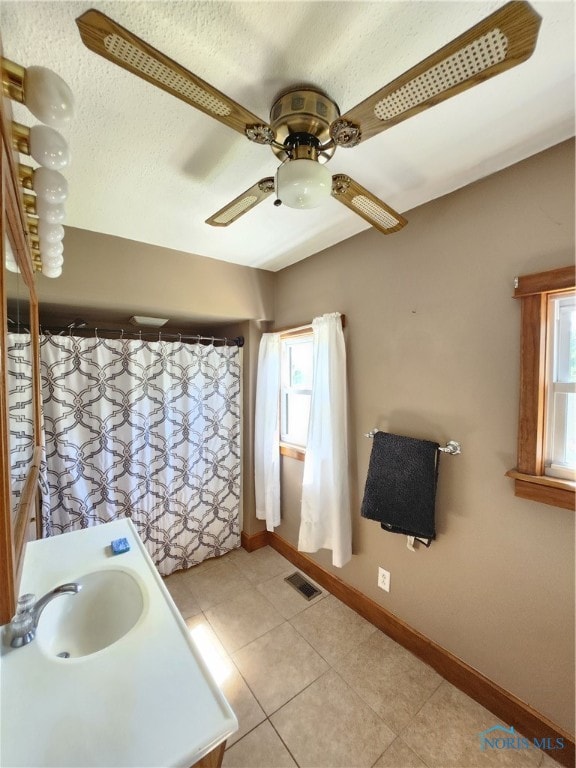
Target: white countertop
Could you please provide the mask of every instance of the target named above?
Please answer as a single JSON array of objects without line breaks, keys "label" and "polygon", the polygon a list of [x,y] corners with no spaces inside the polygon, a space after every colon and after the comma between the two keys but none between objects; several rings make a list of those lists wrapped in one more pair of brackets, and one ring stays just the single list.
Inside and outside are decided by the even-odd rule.
[{"label": "white countertop", "polygon": [[[20,594],[31,591],[38,598],[61,583],[73,582],[85,574],[105,568],[126,570],[139,581],[146,601],[140,620],[125,636],[107,648],[84,657],[64,659],[46,655],[37,639],[43,629],[41,615],[36,639],[23,648],[13,649],[2,640],[0,762],[3,768],[43,766],[83,768],[89,766],[120,768],[124,766],[189,767],[238,729],[237,719],[204,663],[180,615],[130,520],[117,521],[27,544]],[[132,546],[130,552],[112,556],[109,549],[110,540],[126,537]],[[57,600],[75,600],[72,595]]]}]

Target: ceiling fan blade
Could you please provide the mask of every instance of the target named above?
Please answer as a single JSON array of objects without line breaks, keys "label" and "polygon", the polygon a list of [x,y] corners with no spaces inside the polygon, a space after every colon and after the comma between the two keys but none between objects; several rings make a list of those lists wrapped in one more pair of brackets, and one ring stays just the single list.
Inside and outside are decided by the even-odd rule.
[{"label": "ceiling fan blade", "polygon": [[412,116],[525,61],[533,53],[542,18],[523,0],[513,0],[350,110],[332,123],[330,131],[335,143],[341,146],[352,146]]},{"label": "ceiling fan blade", "polygon": [[[90,9],[76,19],[82,41],[89,49],[121,67],[182,100],[241,133],[246,133],[248,129],[258,129],[258,137],[248,136],[259,143],[269,143],[273,139],[273,133],[269,126],[259,118],[197,76],[193,74],[97,10]],[[259,138],[262,134],[272,137],[270,141]]]},{"label": "ceiling fan blade", "polygon": [[384,234],[389,234],[400,230],[408,223],[405,218],[356,182],[346,174],[337,174],[332,177],[332,196],[345,205],[351,210],[366,220],[374,227]]},{"label": "ceiling fan blade", "polygon": [[268,197],[275,189],[274,177],[266,177],[255,184],[222,208],[216,213],[207,219],[205,223],[215,226],[228,226]]}]

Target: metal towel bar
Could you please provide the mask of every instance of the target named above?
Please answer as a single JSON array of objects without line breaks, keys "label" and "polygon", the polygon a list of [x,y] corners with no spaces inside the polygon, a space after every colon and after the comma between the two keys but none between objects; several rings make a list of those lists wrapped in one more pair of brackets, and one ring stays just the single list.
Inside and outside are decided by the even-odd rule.
[{"label": "metal towel bar", "polygon": [[[456,441],[451,440],[447,442],[446,446],[440,447],[437,449],[440,451],[448,454],[453,455],[461,454],[461,447],[460,443]],[[365,437],[369,438],[373,438],[376,433],[380,431],[378,428],[374,428],[369,433],[365,433]]]}]

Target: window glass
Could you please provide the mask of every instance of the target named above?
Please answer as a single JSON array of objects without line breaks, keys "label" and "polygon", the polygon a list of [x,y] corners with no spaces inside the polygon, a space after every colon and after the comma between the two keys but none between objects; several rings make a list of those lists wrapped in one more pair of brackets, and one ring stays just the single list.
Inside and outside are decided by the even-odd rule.
[{"label": "window glass", "polygon": [[282,384],[281,399],[281,441],[302,447],[306,446],[312,389],[312,333],[282,340],[281,377]]},{"label": "window glass", "polygon": [[547,335],[548,347],[546,419],[545,474],[568,479],[576,479],[576,296],[574,292],[550,295],[548,302],[548,331]]}]

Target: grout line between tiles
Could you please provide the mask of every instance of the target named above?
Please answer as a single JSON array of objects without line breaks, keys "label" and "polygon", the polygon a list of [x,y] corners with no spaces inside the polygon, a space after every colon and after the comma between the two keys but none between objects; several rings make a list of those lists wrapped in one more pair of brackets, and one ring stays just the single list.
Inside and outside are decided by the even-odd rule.
[{"label": "grout line between tiles", "polygon": [[275,727],[270,718],[267,718],[269,723],[289,754],[298,768],[300,768],[300,765],[291,751],[286,743],[285,743],[277,729]]}]

